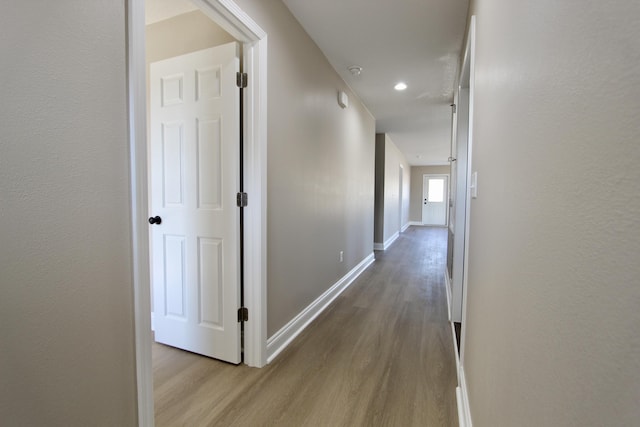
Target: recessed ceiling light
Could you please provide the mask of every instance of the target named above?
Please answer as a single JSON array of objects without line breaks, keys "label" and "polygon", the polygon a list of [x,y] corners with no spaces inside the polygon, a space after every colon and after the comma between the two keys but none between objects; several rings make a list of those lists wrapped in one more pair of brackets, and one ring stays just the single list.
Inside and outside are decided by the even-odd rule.
[{"label": "recessed ceiling light", "polygon": [[407,85],[403,82],[398,82],[394,87],[394,89],[398,91],[402,91],[406,89],[407,89]]}]

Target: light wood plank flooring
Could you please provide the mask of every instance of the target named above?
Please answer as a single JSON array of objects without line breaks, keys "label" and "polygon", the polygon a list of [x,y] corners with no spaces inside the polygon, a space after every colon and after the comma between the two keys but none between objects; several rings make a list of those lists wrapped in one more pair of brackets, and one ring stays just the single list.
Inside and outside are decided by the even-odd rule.
[{"label": "light wood plank flooring", "polygon": [[157,344],[153,348],[154,391],[157,426],[457,426],[455,395],[456,378],[452,335],[447,316],[444,271],[446,260],[446,228],[411,227],[385,252],[376,252],[376,262],[370,267],[271,364],[263,369],[235,366]]}]

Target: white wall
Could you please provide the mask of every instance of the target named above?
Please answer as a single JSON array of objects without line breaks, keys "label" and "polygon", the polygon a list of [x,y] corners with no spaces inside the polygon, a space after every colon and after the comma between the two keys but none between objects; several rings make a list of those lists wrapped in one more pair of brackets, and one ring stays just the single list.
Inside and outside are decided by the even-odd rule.
[{"label": "white wall", "polygon": [[475,108],[472,168],[478,172],[478,198],[472,201],[464,364],[474,426],[637,426],[640,419],[640,333],[640,262],[640,128],[640,2],[615,0],[605,2],[572,0],[521,3],[508,0],[476,0],[471,9],[477,16],[477,40]]},{"label": "white wall", "polygon": [[[320,50],[305,32],[281,1],[237,0],[238,5],[268,33],[268,161],[267,286],[268,336],[275,333],[364,259],[373,252],[374,162],[375,120],[330,65]],[[349,107],[343,110],[337,103],[337,93],[344,90],[349,96]],[[339,262],[339,252],[344,250],[344,262]]]},{"label": "white wall", "polygon": [[0,147],[0,424],[10,426],[135,426],[136,414],[129,200],[126,77],[125,3],[61,1],[52,3],[12,2],[2,7],[0,46],[3,82],[0,86],[0,121],[2,125]]}]

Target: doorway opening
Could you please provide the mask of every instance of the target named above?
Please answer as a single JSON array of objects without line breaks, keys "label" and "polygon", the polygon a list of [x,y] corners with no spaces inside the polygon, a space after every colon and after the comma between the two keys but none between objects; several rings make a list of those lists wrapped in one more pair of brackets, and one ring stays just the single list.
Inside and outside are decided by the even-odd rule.
[{"label": "doorway opening", "polygon": [[236,75],[240,72],[239,45],[236,40],[196,9],[154,23],[147,20],[146,37],[148,76],[147,80],[149,176],[149,210],[153,224],[150,228],[150,243],[152,310],[152,327],[156,342],[235,364],[242,363],[241,334],[242,322],[238,322],[237,310],[242,306],[241,229],[242,208],[235,206],[236,194],[241,191],[240,90],[236,84]]},{"label": "doorway opening", "polygon": [[[242,44],[242,57],[244,72],[248,74],[250,83],[242,95],[244,105],[242,130],[244,134],[243,148],[245,155],[243,162],[245,191],[250,195],[251,204],[244,209],[244,233],[245,249],[244,257],[245,305],[249,313],[249,321],[245,322],[244,338],[245,364],[262,368],[266,363],[266,54],[267,34],[233,2],[224,0],[193,0],[193,4],[205,15]],[[149,269],[149,229],[148,182],[147,124],[145,37],[145,2],[127,2],[128,83],[129,91],[129,128],[131,185],[132,243],[136,341],[136,370],[138,394],[138,420],[140,425],[153,425],[154,420],[151,348],[152,338],[150,313],[151,307]]]}]

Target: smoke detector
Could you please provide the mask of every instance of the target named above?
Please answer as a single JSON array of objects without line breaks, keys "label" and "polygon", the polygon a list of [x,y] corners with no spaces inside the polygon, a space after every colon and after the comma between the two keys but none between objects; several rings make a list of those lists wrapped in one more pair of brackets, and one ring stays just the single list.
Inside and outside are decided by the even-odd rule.
[{"label": "smoke detector", "polygon": [[362,71],[362,67],[355,65],[353,65],[348,67],[348,71],[355,77],[360,76],[360,75]]}]

